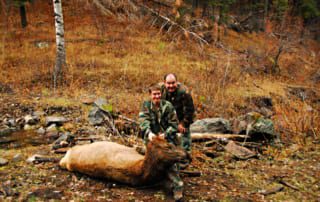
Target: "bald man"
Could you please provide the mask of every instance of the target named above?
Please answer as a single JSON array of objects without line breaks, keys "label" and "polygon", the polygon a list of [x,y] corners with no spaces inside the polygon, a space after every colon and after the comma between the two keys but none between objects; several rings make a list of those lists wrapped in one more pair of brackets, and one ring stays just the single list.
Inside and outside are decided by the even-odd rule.
[{"label": "bald man", "polygon": [[186,86],[183,85],[177,81],[177,77],[174,73],[170,73],[164,76],[164,83],[162,83],[161,87],[162,99],[166,100],[172,103],[176,111],[178,118],[179,122],[178,126],[178,130],[182,135],[181,142],[182,146],[187,152],[191,154],[191,143],[190,126],[193,122],[193,118],[194,116],[195,110],[192,97],[188,90]]}]

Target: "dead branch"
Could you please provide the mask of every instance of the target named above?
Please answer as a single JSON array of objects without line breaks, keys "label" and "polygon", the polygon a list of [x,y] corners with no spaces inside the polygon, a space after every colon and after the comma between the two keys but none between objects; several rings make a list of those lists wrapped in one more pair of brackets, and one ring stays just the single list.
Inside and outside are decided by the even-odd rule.
[{"label": "dead branch", "polygon": [[180,170],[180,174],[181,173],[189,177],[199,177],[203,174],[199,171],[192,171],[184,170]]},{"label": "dead branch", "polygon": [[114,16],[114,14],[108,9],[106,9],[104,5],[98,0],[93,0],[93,2],[97,7],[98,8],[99,8],[102,13],[106,15]]},{"label": "dead branch", "polygon": [[300,191],[298,190],[300,189],[295,186],[286,181],[285,181],[282,179],[280,179],[279,183],[288,187],[296,191]]},{"label": "dead branch", "polygon": [[156,4],[157,4],[161,6],[168,7],[166,8],[171,8],[173,7],[165,2],[160,1],[156,0],[150,0],[153,2]]},{"label": "dead branch", "polygon": [[125,116],[121,115],[116,115],[117,117],[126,121],[128,121],[132,123],[139,124],[138,122]]},{"label": "dead branch", "polygon": [[[194,32],[188,30],[176,22],[165,16],[160,14],[152,9],[144,5],[138,5],[147,10],[154,15],[160,18],[166,22],[165,25],[168,24],[172,25],[170,26],[175,26],[179,28],[182,32],[192,36],[196,39],[203,43],[207,45],[209,45],[209,43],[204,39]],[[162,26],[161,29],[162,30],[164,26]]]}]

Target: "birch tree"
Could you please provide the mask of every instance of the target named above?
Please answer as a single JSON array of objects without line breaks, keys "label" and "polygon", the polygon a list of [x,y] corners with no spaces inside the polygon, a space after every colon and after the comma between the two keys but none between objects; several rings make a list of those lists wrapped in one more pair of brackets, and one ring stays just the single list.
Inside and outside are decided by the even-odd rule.
[{"label": "birch tree", "polygon": [[66,65],[66,53],[65,49],[64,30],[64,25],[61,0],[53,0],[54,12],[55,21],[56,37],[56,60],[53,75],[54,85],[54,92],[58,84],[61,84],[62,82],[63,69]]},{"label": "birch tree", "polygon": [[5,0],[0,0],[0,17],[1,15],[0,22],[0,34],[1,38],[0,45],[0,64],[1,66],[4,62],[5,58],[5,45],[7,33],[8,27],[8,5]]}]

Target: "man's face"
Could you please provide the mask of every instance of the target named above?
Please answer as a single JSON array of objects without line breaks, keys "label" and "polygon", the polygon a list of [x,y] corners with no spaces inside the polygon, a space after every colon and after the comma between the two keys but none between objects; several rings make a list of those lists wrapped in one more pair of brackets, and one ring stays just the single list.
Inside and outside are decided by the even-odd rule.
[{"label": "man's face", "polygon": [[172,93],[173,92],[177,89],[177,82],[174,76],[172,75],[168,75],[165,81],[165,86],[168,91],[168,92]]},{"label": "man's face", "polygon": [[161,97],[161,91],[159,90],[155,90],[151,91],[151,96],[152,102],[156,105],[158,105],[160,103]]}]

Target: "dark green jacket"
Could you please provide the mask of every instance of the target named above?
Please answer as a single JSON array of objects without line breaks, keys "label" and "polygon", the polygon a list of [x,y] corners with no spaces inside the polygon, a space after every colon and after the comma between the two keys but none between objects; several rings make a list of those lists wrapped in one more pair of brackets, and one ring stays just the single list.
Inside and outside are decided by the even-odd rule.
[{"label": "dark green jacket", "polygon": [[172,93],[168,92],[166,88],[165,87],[164,83],[162,83],[161,86],[162,99],[166,100],[170,102],[171,102],[175,109],[178,117],[179,123],[183,123],[184,127],[188,128],[193,122],[193,118],[194,116],[195,110],[192,97],[185,86],[180,83],[179,82],[176,91]]},{"label": "dark green jacket", "polygon": [[161,100],[159,110],[156,109],[152,102],[153,101],[145,101],[142,106],[139,116],[140,128],[144,137],[151,131],[155,134],[164,133],[166,138],[169,142],[176,143],[176,136],[178,124],[178,121],[176,113],[174,108],[170,102],[163,100]]}]

